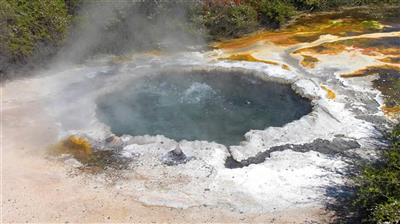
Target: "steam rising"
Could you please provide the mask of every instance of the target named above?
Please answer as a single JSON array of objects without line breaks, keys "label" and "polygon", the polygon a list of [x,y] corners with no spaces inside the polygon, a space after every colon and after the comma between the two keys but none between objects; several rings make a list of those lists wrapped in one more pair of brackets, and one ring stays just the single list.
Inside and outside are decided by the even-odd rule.
[{"label": "steam rising", "polygon": [[153,62],[161,65],[177,59],[171,55],[182,51],[186,52],[194,46],[204,45],[203,37],[193,25],[189,16],[193,7],[200,3],[193,1],[162,1],[150,0],[148,1],[87,1],[80,8],[73,26],[64,46],[50,64],[50,68],[46,71],[41,71],[37,73],[51,76],[42,87],[58,93],[46,99],[46,105],[52,115],[59,123],[63,136],[71,131],[81,131],[102,135],[103,125],[98,123],[93,110],[94,99],[104,91],[114,87],[119,88],[122,83],[115,84],[108,81],[117,76],[124,80],[151,73],[152,69],[141,65],[149,65],[154,60],[144,57],[138,57],[141,59],[129,61],[129,66],[109,65],[109,57],[104,57],[106,63],[93,65],[86,60],[98,56],[102,60],[104,55],[128,55],[153,50],[165,51],[170,57],[163,57],[162,61]]},{"label": "steam rising", "polygon": [[147,1],[93,1],[85,3],[81,8],[74,27],[67,41],[66,47],[60,53],[58,60],[75,62],[97,54],[127,54],[135,51],[154,50],[154,49],[172,52],[183,50],[190,46],[197,46],[204,43],[202,36],[198,30],[190,20],[190,12],[198,2],[192,1],[165,1],[149,0]]}]

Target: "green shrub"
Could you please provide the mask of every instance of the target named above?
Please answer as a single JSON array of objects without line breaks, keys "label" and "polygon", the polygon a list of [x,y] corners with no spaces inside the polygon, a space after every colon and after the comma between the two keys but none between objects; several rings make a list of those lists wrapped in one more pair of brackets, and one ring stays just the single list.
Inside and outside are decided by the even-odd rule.
[{"label": "green shrub", "polygon": [[320,9],[325,7],[327,3],[327,0],[292,0],[292,2],[295,6],[296,8],[304,10],[309,10]]},{"label": "green shrub", "polygon": [[390,136],[390,139],[392,143],[390,149],[384,152],[383,159],[380,164],[370,165],[364,167],[360,176],[355,179],[357,184],[357,191],[355,204],[360,210],[360,214],[364,222],[375,223],[384,223],[382,222],[396,223],[400,222],[400,143],[400,125],[397,125]]},{"label": "green shrub", "polygon": [[1,57],[8,57],[10,62],[18,62],[23,61],[34,53],[35,47],[40,44],[44,44],[57,45],[64,39],[70,19],[70,17],[67,12],[67,9],[63,0],[0,0],[0,19],[3,32],[0,33],[0,39],[2,42],[2,50],[1,54],[8,54]]},{"label": "green shrub", "polygon": [[284,24],[295,14],[296,10],[294,6],[289,2],[288,1],[276,0],[264,0],[260,2],[260,9],[259,14],[260,16],[261,24],[272,27],[278,27]]},{"label": "green shrub", "polygon": [[376,222],[380,223],[385,222],[398,223],[400,220],[400,203],[399,199],[394,201],[390,201],[385,203],[379,204],[373,209],[372,218],[373,216],[373,221]]},{"label": "green shrub", "polygon": [[239,36],[243,34],[254,30],[258,26],[257,17],[257,13],[252,7],[248,5],[228,6],[219,6],[217,5],[208,11],[207,10],[203,16],[204,23],[208,30],[211,36],[219,38],[222,37],[232,37]]}]

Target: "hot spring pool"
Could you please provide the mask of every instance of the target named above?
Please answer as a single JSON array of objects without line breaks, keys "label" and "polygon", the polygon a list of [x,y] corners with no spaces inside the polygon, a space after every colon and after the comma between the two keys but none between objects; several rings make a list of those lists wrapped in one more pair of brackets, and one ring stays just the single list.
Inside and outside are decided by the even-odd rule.
[{"label": "hot spring pool", "polygon": [[272,126],[282,126],[310,112],[312,108],[309,101],[296,94],[289,85],[281,84],[274,82],[268,82],[252,76],[238,72],[202,72],[198,72],[152,75],[136,79],[121,89],[100,97],[97,101],[97,115],[100,120],[111,127],[111,131],[117,135],[129,134],[133,136],[144,135],[162,135],[177,140],[201,140],[212,141],[226,145],[238,145],[244,138],[244,134],[252,129],[260,130]]}]

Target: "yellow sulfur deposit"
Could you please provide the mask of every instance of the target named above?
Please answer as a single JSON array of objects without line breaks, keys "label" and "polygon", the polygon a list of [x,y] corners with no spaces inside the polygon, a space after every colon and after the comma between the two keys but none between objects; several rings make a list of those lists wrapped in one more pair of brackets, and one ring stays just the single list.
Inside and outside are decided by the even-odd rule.
[{"label": "yellow sulfur deposit", "polygon": [[273,65],[279,65],[279,63],[272,61],[258,59],[253,56],[250,54],[234,54],[227,57],[221,58],[223,60],[227,60],[242,61],[259,62],[260,62]]},{"label": "yellow sulfur deposit", "polygon": [[87,155],[89,155],[93,153],[92,147],[88,140],[85,138],[80,136],[72,135],[66,139],[64,143],[66,145],[79,151],[81,151],[85,153]]},{"label": "yellow sulfur deposit", "polygon": [[336,99],[336,95],[335,92],[334,92],[326,86],[322,84],[321,85],[320,84],[321,88],[327,92],[326,96],[327,98],[332,100]]}]

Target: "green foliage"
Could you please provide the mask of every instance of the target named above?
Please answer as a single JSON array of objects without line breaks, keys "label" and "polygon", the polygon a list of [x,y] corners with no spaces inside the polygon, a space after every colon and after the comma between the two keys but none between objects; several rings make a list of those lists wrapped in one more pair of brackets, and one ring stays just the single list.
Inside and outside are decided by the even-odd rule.
[{"label": "green foliage", "polygon": [[202,20],[204,24],[208,30],[211,36],[216,37],[230,37],[239,36],[245,33],[252,31],[256,28],[258,24],[257,19],[257,12],[251,7],[247,5],[239,5],[237,6],[216,6],[207,11],[204,12]]},{"label": "green foliage", "polygon": [[392,141],[392,146],[393,148],[398,150],[399,148],[400,150],[400,125],[397,125],[397,126],[392,132],[390,136],[390,138]]},{"label": "green foliage", "polygon": [[42,44],[46,43],[56,45],[60,43],[64,39],[70,19],[63,0],[38,0],[34,1],[30,0],[0,0],[0,20],[2,24],[2,31],[0,34],[0,39],[2,42],[2,50],[1,54],[7,54],[7,56],[11,62],[23,61],[34,53],[35,48],[38,44]]},{"label": "green foliage", "polygon": [[378,21],[372,20],[365,20],[367,21],[363,21],[361,24],[365,29],[369,29],[374,30],[374,29],[378,30],[383,28],[384,26],[380,23]]},{"label": "green foliage", "polygon": [[400,125],[397,125],[394,129],[390,136],[392,144],[389,150],[385,151],[382,163],[373,165],[369,165],[364,167],[360,176],[356,178],[357,188],[357,197],[354,204],[360,209],[364,222],[373,223],[384,223],[382,222],[396,223],[400,222],[400,143]]},{"label": "green foliage", "polygon": [[303,10],[309,10],[320,9],[326,7],[328,1],[326,0],[292,0],[292,2],[295,6],[297,8]]},{"label": "green foliage", "polygon": [[385,105],[392,107],[400,105],[400,73],[398,70],[394,69],[382,69],[377,71],[379,74],[379,78],[373,81],[373,85],[381,91],[384,97]]},{"label": "green foliage", "polygon": [[396,223],[400,221],[400,200],[395,200],[397,201],[392,201],[377,205],[372,214],[373,220],[374,222],[378,222],[380,223],[385,222]]},{"label": "green foliage", "polygon": [[296,10],[294,6],[289,2],[288,1],[276,0],[263,0],[260,4],[260,11],[259,11],[261,23],[267,26],[278,27],[282,25],[295,14]]}]

